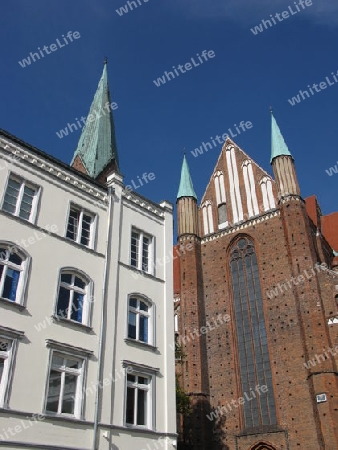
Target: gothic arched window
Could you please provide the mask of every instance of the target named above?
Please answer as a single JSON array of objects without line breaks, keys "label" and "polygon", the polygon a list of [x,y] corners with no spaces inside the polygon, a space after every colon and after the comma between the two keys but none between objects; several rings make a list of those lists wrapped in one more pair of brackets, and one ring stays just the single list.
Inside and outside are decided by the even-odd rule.
[{"label": "gothic arched window", "polygon": [[266,330],[263,311],[263,306],[259,275],[259,271],[255,249],[253,243],[250,239],[241,237],[234,245],[231,251],[230,257],[236,326],[239,357],[239,365],[242,394],[244,400],[243,407],[245,424],[247,428],[264,425],[276,424],[276,412],[272,381],[272,375],[268,350]]}]

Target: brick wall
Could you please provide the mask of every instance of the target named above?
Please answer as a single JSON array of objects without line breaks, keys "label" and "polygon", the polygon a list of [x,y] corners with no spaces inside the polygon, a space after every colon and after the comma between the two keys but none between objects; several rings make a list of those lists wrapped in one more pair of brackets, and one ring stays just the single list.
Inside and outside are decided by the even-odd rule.
[{"label": "brick wall", "polygon": [[[316,263],[330,263],[329,247],[326,241],[317,233],[315,224],[309,218],[304,202],[297,195],[283,200],[278,209],[201,239],[196,237],[183,237],[194,242],[194,251],[187,253],[180,258],[181,303],[180,332],[182,336],[195,328],[207,327],[209,331],[183,346],[187,357],[186,363],[182,365],[185,392],[205,393],[203,408],[196,409],[196,416],[189,424],[189,444],[191,449],[212,448],[216,450],[282,449],[331,450],[338,448],[338,414],[337,356],[322,353],[338,344],[337,326],[328,326],[328,319],[338,313],[335,301],[335,287],[338,283],[330,274],[315,268]],[[233,244],[240,236],[247,236],[254,242],[259,267],[264,313],[277,414],[277,425],[248,430],[244,425],[242,408],[234,406],[216,420],[211,421],[203,416],[242,397],[239,369],[232,283],[229,265],[229,252]],[[214,186],[212,177],[202,201],[210,200],[215,204]],[[214,170],[226,170],[225,159],[221,155]],[[327,394],[327,402],[317,404],[316,395],[321,393]],[[247,156],[238,150],[237,157],[238,167]],[[264,174],[258,166],[254,165],[255,177],[259,178]],[[240,178],[241,197],[245,199],[244,182]],[[217,208],[213,208],[214,224],[217,232]],[[316,362],[309,370],[303,365],[312,359]],[[230,316],[230,320],[220,324],[216,318]],[[257,187],[258,202],[262,203],[260,191]],[[202,402],[202,397],[195,396],[196,403]],[[213,426],[213,435],[208,434],[209,426]]]}]

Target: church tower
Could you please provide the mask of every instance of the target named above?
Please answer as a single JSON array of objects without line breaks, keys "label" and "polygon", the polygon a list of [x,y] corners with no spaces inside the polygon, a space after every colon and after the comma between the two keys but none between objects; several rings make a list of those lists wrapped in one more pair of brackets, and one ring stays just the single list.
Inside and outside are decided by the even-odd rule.
[{"label": "church tower", "polygon": [[107,67],[107,58],[104,63],[103,73],[100,80],[84,126],[75,152],[70,165],[81,172],[86,174],[100,183],[105,184],[107,176],[113,172],[119,173],[119,165],[114,122],[112,108],[113,110],[108,82]]},{"label": "church tower", "polygon": [[282,198],[288,196],[300,196],[300,190],[297,179],[294,163],[294,159],[289,151],[273,114],[271,110],[272,127],[271,128],[271,162],[273,170],[278,187],[278,196]]},{"label": "church tower", "polygon": [[181,177],[179,189],[177,197],[178,236],[189,235],[198,236],[198,216],[197,197],[194,190],[187,161],[185,154],[184,157],[181,172]]},{"label": "church tower", "polygon": [[201,240],[199,232],[197,197],[193,186],[187,161],[184,154],[179,188],[177,198],[178,239],[178,250],[180,254],[180,270],[182,293],[180,300],[180,338],[178,342],[185,356],[183,361],[182,372],[179,380],[185,392],[190,396],[192,412],[190,418],[184,418],[184,437],[186,448],[192,448],[200,450],[206,449],[210,440],[209,429],[206,417],[209,411],[208,372],[206,365],[206,339],[204,334],[200,333],[201,328],[206,325],[201,260]]}]

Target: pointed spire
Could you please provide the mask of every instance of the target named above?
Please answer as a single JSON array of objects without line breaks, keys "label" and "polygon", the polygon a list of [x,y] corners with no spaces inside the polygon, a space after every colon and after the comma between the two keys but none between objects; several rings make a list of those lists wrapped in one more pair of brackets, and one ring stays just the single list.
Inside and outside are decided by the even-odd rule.
[{"label": "pointed spire", "polygon": [[181,198],[182,197],[192,197],[196,199],[197,201],[197,197],[195,192],[194,189],[188,165],[185,154],[184,155],[181,172],[181,176],[179,190],[177,195],[177,199]]},{"label": "pointed spire", "polygon": [[285,155],[290,156],[292,156],[286,144],[273,114],[272,108],[270,109],[272,122],[271,124],[272,126],[271,133],[272,131],[271,140],[271,164],[273,160],[273,159],[279,156]]},{"label": "pointed spire", "polygon": [[[107,68],[107,58],[105,58],[103,72],[88,115],[84,126],[75,152],[71,164],[77,167],[82,166],[88,175],[96,179],[108,165],[110,162],[112,165],[112,170],[119,170],[118,154],[115,135],[115,131],[110,94],[108,83]],[[80,164],[76,161],[77,157],[81,162]]]}]

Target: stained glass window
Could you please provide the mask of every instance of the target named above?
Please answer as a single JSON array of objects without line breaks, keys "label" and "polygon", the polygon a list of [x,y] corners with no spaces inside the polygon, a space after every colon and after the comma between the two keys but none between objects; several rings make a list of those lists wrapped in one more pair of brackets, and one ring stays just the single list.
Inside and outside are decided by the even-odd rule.
[{"label": "stained glass window", "polygon": [[[242,238],[237,241],[232,250],[230,259],[237,334],[237,340],[239,355],[239,366],[242,392],[242,396],[246,399],[243,407],[244,411],[245,427],[251,427],[265,425],[276,424],[276,412],[272,381],[272,377],[265,324],[257,258],[253,243],[248,238]],[[262,386],[266,386],[262,392]]]}]

